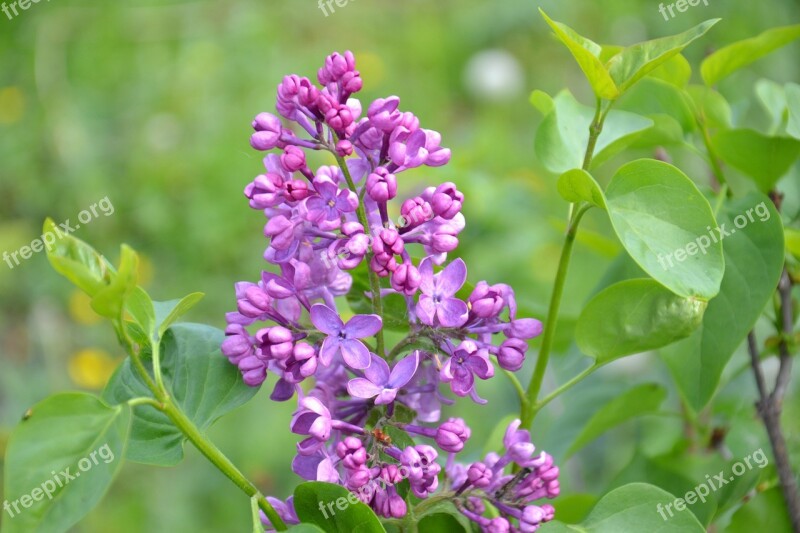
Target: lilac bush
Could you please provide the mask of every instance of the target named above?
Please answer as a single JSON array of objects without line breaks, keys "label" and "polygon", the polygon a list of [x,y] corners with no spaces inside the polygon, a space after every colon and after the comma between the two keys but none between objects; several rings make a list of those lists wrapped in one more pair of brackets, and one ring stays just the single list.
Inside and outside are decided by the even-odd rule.
[{"label": "lilac bush", "polygon": [[[490,454],[484,461],[462,466],[454,459],[469,438],[470,429],[463,419],[441,420],[441,405],[455,401],[440,392],[440,384],[447,384],[453,395],[484,404],[475,387],[476,379],[486,380],[495,376],[495,365],[514,373],[523,366],[529,340],[543,331],[539,320],[518,317],[513,289],[506,284],[481,281],[471,289],[467,287],[467,266],[461,258],[449,259],[467,222],[461,211],[465,198],[454,183],[427,186],[418,196],[402,200],[397,197],[400,174],[417,167],[446,165],[451,155],[438,132],[422,128],[416,115],[400,110],[398,96],[377,99],[368,106],[364,117],[361,103],[353,97],[363,86],[352,52],[330,54],[316,76],[320,86],[299,75],[287,75],[278,87],[276,109],[295,129],[290,129],[275,115],[260,112],[253,121],[252,147],[260,151],[279,150],[264,157],[265,171],[244,188],[251,208],[263,211],[267,219],[264,233],[270,242],[263,255],[281,274],[262,273],[259,283],[243,281],[236,285],[237,310],[225,315],[228,325],[221,352],[239,369],[247,385],[260,386],[271,372],[277,377],[270,398],[287,402],[297,395],[298,407],[289,429],[302,437],[291,469],[303,479],[342,484],[384,518],[402,518],[408,510],[396,486],[405,479],[416,497],[429,498],[439,487],[437,458],[446,456],[446,484],[459,511],[489,532],[508,531],[512,524],[527,533],[554,517],[553,507],[535,502],[558,495],[558,470],[547,453],[536,454],[528,433],[512,423],[505,439],[505,455]],[[385,346],[383,300],[392,293],[403,300],[403,310],[391,319],[404,321],[407,334],[394,348]],[[373,313],[343,317],[338,298],[354,292],[372,306]],[[307,163],[306,150],[329,151],[339,164],[312,170]],[[284,522],[296,522],[291,500],[279,508]],[[486,518],[482,502],[485,498],[500,511],[500,517]],[[360,291],[352,276],[365,276],[370,291]],[[511,463],[522,469],[523,476],[503,473]],[[383,483],[376,491],[358,492],[379,480]],[[379,438],[391,428],[395,442]],[[391,212],[402,213],[398,225],[390,217]]]}]

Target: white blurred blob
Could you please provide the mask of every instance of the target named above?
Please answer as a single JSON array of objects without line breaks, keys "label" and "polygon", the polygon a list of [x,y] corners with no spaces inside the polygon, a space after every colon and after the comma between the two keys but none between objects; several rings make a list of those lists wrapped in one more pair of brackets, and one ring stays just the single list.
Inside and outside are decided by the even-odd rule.
[{"label": "white blurred blob", "polygon": [[464,82],[468,91],[477,98],[499,101],[512,99],[520,95],[524,86],[524,75],[522,67],[516,58],[507,51],[500,49],[488,49],[475,54],[467,63],[464,73]]},{"label": "white blurred blob", "polygon": [[146,123],[144,129],[144,134],[147,145],[155,151],[167,151],[173,148],[179,143],[182,131],[179,122],[173,114],[162,113],[162,114],[153,115]]}]

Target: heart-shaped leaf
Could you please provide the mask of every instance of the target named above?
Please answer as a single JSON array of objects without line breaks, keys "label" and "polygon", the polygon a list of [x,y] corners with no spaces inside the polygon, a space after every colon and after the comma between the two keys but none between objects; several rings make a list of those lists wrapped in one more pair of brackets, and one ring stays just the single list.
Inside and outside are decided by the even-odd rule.
[{"label": "heart-shaped leaf", "polygon": [[769,192],[781,177],[785,175],[800,155],[800,140],[786,137],[771,137],[750,129],[732,129],[718,132],[712,139],[712,143],[718,155],[725,161],[743,172],[754,181],[762,192]]},{"label": "heart-shaped leaf", "polygon": [[[568,90],[563,90],[553,99],[554,110],[544,118],[536,133],[535,150],[538,157],[549,171],[560,174],[569,170],[582,167],[584,155],[589,138],[589,128],[595,113],[594,109],[580,104]],[[603,129],[597,140],[591,167],[596,167],[626,147],[639,135],[653,125],[653,120],[629,112],[613,110],[607,116]]]},{"label": "heart-shaped leaf", "polygon": [[298,516],[302,522],[316,525],[331,533],[386,533],[375,513],[352,493],[340,485],[321,482],[307,482],[301,484],[295,489],[293,503]]},{"label": "heart-shaped leaf", "polygon": [[[174,400],[188,417],[202,430],[208,429],[215,420],[251,399],[259,389],[249,387],[244,384],[237,368],[220,353],[220,345],[224,337],[223,332],[215,328],[198,324],[175,324],[165,334],[162,346],[162,370],[165,382]],[[183,457],[184,435],[175,427],[167,416],[151,406],[144,405],[135,407],[130,443],[126,456],[131,461],[162,466],[171,466],[180,462]],[[134,397],[147,396],[151,394],[127,359],[111,378],[103,393],[103,398],[112,403],[120,403]]]},{"label": "heart-shaped leaf", "polygon": [[580,169],[573,169],[566,172],[559,177],[557,186],[559,194],[566,200],[570,202],[579,202],[584,201],[601,208],[605,209],[605,199],[601,188],[590,174],[584,170]]},{"label": "heart-shaped leaf", "polygon": [[668,505],[674,505],[675,497],[669,493],[655,486],[642,483],[631,483],[609,492],[598,502],[585,521],[578,525],[567,525],[556,521],[547,523],[537,531],[541,533],[611,533],[653,531],[661,533],[705,533],[705,529],[691,512],[685,508],[671,516],[665,514],[666,518],[662,518],[658,510],[663,510]]},{"label": "heart-shaped leaf", "polygon": [[602,291],[589,301],[579,317],[575,332],[576,341],[582,352],[595,358],[597,363],[605,363],[621,357],[662,347],[689,336],[701,323],[706,302],[695,298],[684,298],[673,293],[652,279],[637,279],[620,282]]},{"label": "heart-shaped leaf", "polygon": [[783,230],[781,221],[770,200],[763,195],[755,192],[734,202],[726,204],[718,217],[720,238],[724,235],[725,271],[719,294],[709,302],[701,327],[690,337],[664,349],[661,353],[671,371],[681,393],[691,406],[698,411],[704,407],[714,394],[719,384],[723,370],[734,352],[752,328],[776,289],[784,260]]},{"label": "heart-shaped leaf", "polygon": [[85,393],[66,393],[49,397],[33,407],[29,415],[13,432],[9,440],[5,460],[5,497],[11,506],[5,509],[12,516],[4,516],[2,533],[31,532],[54,533],[67,531],[96,506],[109,487],[121,467],[130,428],[130,409],[127,405],[109,406],[96,397]]},{"label": "heart-shaped leaf", "polygon": [[652,277],[676,294],[689,298],[709,299],[717,294],[724,271],[722,244],[707,235],[716,224],[710,205],[691,180],[674,166],[656,160],[642,159],[626,164],[617,171],[606,189],[606,205],[615,231],[622,244],[634,260]]}]

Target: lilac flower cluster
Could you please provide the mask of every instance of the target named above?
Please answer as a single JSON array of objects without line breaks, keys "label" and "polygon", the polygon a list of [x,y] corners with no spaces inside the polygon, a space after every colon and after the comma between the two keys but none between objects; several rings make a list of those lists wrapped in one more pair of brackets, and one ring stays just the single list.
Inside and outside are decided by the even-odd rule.
[{"label": "lilac flower cluster", "polygon": [[[452,456],[462,450],[471,433],[464,421],[455,417],[441,423],[441,405],[454,402],[440,392],[440,383],[448,384],[453,394],[485,404],[475,390],[475,380],[492,378],[496,365],[511,372],[522,368],[530,339],[542,333],[539,320],[518,318],[514,292],[508,285],[482,282],[466,290],[467,266],[461,258],[446,262],[466,224],[461,210],[465,198],[452,182],[429,188],[399,204],[400,222],[395,226],[388,216],[398,192],[398,174],[418,166],[442,166],[450,160],[450,151],[440,145],[441,135],[422,128],[413,113],[400,111],[398,96],[374,100],[363,116],[361,104],[353,97],[363,86],[352,52],[328,56],[317,76],[319,87],[306,77],[286,76],[277,89],[277,112],[300,129],[300,136],[285,126],[279,117],[265,112],[254,117],[251,144],[257,151],[280,150],[264,157],[265,171],[244,188],[251,208],[263,211],[268,220],[263,232],[270,242],[263,256],[279,273],[263,271],[260,281],[236,283],[237,310],[228,314],[222,351],[250,386],[260,386],[270,372],[278,377],[270,397],[278,402],[300,397],[290,430],[302,437],[292,467],[304,479],[340,483],[356,493],[382,517],[402,517],[408,506],[397,485],[406,478],[413,495],[424,499],[438,488],[441,468],[436,461],[441,450],[450,454],[447,473],[460,496],[459,508],[488,531],[507,531],[514,518],[523,532],[552,517],[552,507],[528,505],[533,500],[558,494],[557,471],[548,455],[535,456],[526,431],[509,430],[504,457],[490,457],[465,469],[454,465]],[[405,301],[408,335],[391,350],[384,349],[381,302],[391,295]],[[370,280],[370,291],[355,295],[371,303],[375,314],[357,314],[344,321],[335,299],[352,291],[354,270]],[[339,165],[309,168],[306,150],[330,151]],[[477,490],[507,518],[483,519]],[[530,472],[511,486],[503,470],[513,462]],[[287,521],[296,522],[290,501],[276,507]],[[411,435],[429,439],[434,444],[397,445],[399,440],[414,444]],[[423,257],[416,265],[409,250],[418,244]],[[359,491],[380,481],[377,491]],[[300,384],[313,377],[311,388]]]}]

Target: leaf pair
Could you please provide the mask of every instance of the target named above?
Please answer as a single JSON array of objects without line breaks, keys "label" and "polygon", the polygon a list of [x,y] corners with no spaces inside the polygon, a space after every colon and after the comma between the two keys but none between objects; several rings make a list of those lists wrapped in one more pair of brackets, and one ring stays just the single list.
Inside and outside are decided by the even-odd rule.
[{"label": "leaf pair", "polygon": [[708,301],[718,293],[724,270],[724,265],[721,242],[708,236],[709,232],[716,224],[710,205],[691,180],[675,167],[659,161],[643,159],[626,164],[617,171],[604,192],[588,172],[576,169],[567,172],[559,178],[558,190],[565,199],[572,202],[585,202],[606,210],[616,234],[629,255],[652,279],[630,280],[615,284],[596,295],[585,307],[579,318],[576,329],[576,340],[582,351],[595,358],[596,364],[604,364],[620,357],[665,346],[690,335],[700,324]]},{"label": "leaf pair", "polygon": [[706,33],[720,19],[715,19],[704,22],[680,34],[644,42],[629,47],[623,48],[606,61],[603,60],[604,50],[600,45],[580,35],[571,28],[559,22],[553,21],[540,9],[541,14],[559,39],[569,50],[584,73],[598,99],[616,100],[639,80],[676,56],[689,44]]}]

